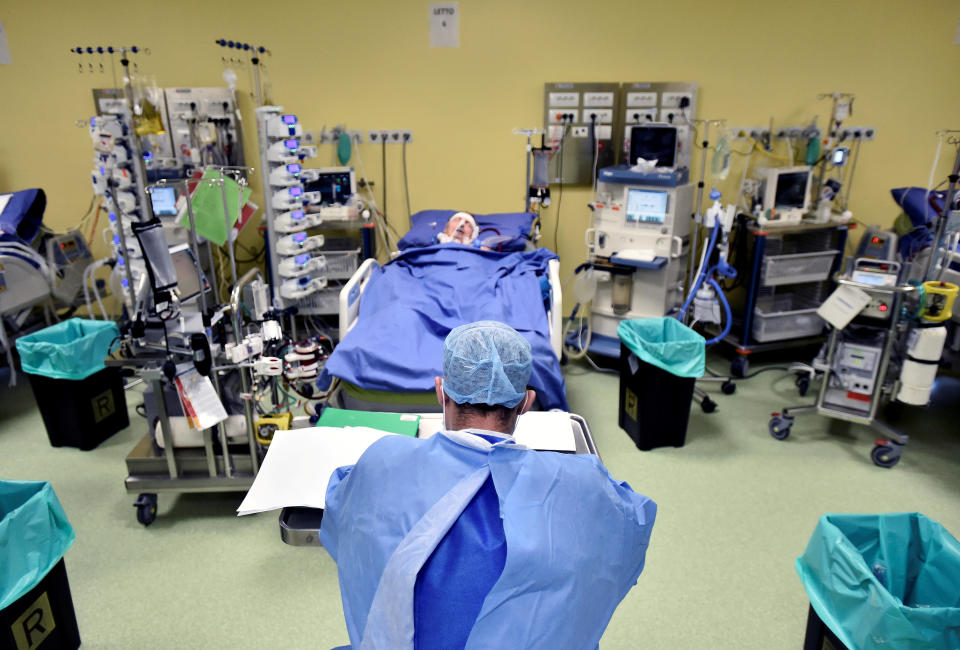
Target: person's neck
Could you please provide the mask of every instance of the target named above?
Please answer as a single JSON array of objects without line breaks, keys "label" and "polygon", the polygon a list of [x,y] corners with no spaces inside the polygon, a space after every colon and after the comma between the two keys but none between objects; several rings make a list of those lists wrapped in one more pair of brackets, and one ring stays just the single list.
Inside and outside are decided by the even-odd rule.
[{"label": "person's neck", "polygon": [[512,436],[515,428],[515,421],[506,424],[498,418],[493,417],[489,418],[481,418],[474,417],[470,418],[454,418],[450,427],[451,430],[466,430],[471,429],[489,431],[506,435]]}]

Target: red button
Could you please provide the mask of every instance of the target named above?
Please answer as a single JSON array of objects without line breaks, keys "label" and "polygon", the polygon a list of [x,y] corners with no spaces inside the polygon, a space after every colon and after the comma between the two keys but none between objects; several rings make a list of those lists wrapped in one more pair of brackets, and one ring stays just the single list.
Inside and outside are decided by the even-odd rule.
[{"label": "red button", "polygon": [[886,304],[881,303],[878,307],[879,312],[883,312],[887,311],[888,308]]}]

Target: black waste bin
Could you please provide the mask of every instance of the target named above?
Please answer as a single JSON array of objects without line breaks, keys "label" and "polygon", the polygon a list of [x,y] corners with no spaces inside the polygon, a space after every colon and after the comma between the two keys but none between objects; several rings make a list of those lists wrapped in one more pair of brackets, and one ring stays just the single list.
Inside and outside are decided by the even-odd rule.
[{"label": "black waste bin", "polygon": [[67,446],[90,450],[115,433],[128,426],[129,422],[122,377],[118,368],[105,368],[103,362],[118,331],[116,324],[111,322],[77,319],[71,319],[20,338],[16,343],[23,370],[27,374],[51,444],[56,447]]},{"label": "black waste bin", "polygon": [[49,483],[28,481],[0,481],[0,545],[3,554],[0,569],[0,649],[47,650],[74,649],[80,647],[80,637],[63,555],[75,539],[74,532]]},{"label": "black waste bin", "polygon": [[639,449],[645,451],[664,446],[684,446],[696,378],[702,375],[705,355],[704,338],[675,319],[666,317],[623,321],[618,328],[621,345],[620,356],[619,425],[631,438]]}]

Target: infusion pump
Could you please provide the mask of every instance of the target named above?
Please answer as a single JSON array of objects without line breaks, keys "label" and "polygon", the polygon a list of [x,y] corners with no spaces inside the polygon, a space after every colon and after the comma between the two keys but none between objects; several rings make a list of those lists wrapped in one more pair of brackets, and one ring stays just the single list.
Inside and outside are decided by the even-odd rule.
[{"label": "infusion pump", "polygon": [[597,200],[594,204],[594,227],[587,230],[587,247],[591,256],[608,257],[616,256],[627,259],[650,262],[657,258],[671,259],[680,256],[689,233],[692,210],[693,184],[671,187],[639,186],[614,183],[600,183],[598,187]]}]

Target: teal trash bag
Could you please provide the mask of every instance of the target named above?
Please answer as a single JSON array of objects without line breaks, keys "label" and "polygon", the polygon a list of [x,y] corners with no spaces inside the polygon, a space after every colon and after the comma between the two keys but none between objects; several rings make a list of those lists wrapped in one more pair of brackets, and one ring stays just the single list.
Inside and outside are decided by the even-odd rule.
[{"label": "teal trash bag", "polygon": [[640,359],[679,377],[698,378],[704,375],[705,367],[705,339],[699,334],[676,319],[671,317],[622,320],[617,329],[618,338]]},{"label": "teal trash bag", "polygon": [[58,562],[73,543],[75,534],[50,484],[43,481],[14,481],[0,480],[0,576],[0,610],[5,609],[37,585]]},{"label": "teal trash bag", "polygon": [[16,345],[24,372],[56,379],[81,380],[104,368],[104,359],[108,354],[111,343],[120,333],[115,322],[74,318],[17,339]]},{"label": "teal trash bag", "polygon": [[813,608],[822,620],[850,650],[960,649],[960,543],[939,523],[919,513],[873,515],[827,514],[821,518],[803,555],[797,559],[796,567]]}]

